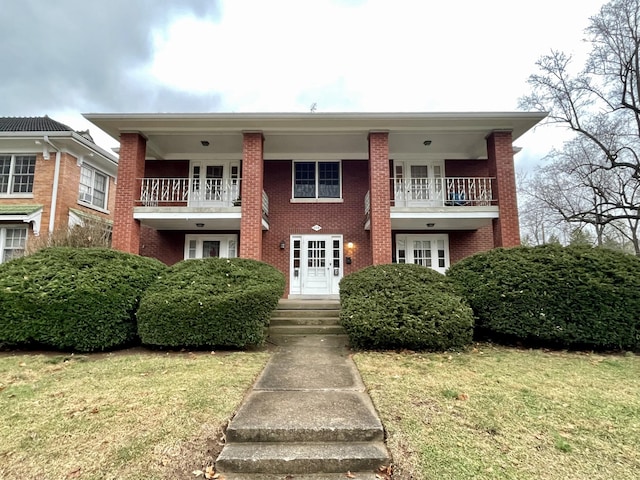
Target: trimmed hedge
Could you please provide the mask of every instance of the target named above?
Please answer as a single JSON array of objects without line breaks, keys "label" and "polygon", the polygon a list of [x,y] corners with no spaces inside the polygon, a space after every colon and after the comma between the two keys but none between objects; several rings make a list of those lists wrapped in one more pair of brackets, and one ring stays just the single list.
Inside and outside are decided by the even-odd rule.
[{"label": "trimmed hedge", "polygon": [[454,287],[445,276],[431,269],[411,264],[395,264],[372,266],[344,277],[340,283],[341,309],[341,322],[349,336],[351,345],[357,348],[378,349],[403,349],[439,351],[461,348],[471,343],[473,330],[473,315],[471,309],[456,292]]},{"label": "trimmed hedge", "polygon": [[232,259],[208,258],[182,261],[170,268],[168,275],[148,289],[142,299],[138,313],[138,332],[143,343],[151,346],[166,347],[240,347],[263,344],[265,338],[265,329],[268,325],[270,317],[284,291],[285,282],[283,274],[270,265],[254,260],[236,258]]},{"label": "trimmed hedge", "polygon": [[110,349],[136,341],[135,314],[142,292],[165,271],[166,266],[156,260],[103,248],[85,248],[53,247],[0,265],[0,345],[5,346],[41,346],[49,348],[86,352]]},{"label": "trimmed hedge", "polygon": [[501,248],[469,257],[452,266],[447,274],[459,287],[468,300],[475,313],[480,334],[492,336],[494,340],[519,341],[565,347],[608,349],[640,349],[640,258],[617,251],[580,246],[545,245],[538,247]]}]

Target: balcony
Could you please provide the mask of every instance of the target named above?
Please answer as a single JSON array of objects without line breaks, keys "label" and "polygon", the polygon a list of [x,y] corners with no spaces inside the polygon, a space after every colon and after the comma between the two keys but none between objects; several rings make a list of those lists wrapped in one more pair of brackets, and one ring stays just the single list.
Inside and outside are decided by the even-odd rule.
[{"label": "balcony", "polygon": [[[192,229],[217,230],[239,230],[241,214],[241,178],[229,179],[165,178],[141,178],[140,183],[140,195],[134,210],[134,218],[140,220],[142,224],[158,229],[169,230],[188,230]],[[268,230],[269,199],[263,190],[262,197],[263,230]]]},{"label": "balcony", "polygon": [[[444,177],[442,178],[433,178],[391,179],[391,226],[393,230],[474,230],[491,223],[492,219],[500,216],[496,200],[493,195],[493,178],[483,177]],[[368,192],[365,198],[365,229],[370,229],[370,196]]]}]

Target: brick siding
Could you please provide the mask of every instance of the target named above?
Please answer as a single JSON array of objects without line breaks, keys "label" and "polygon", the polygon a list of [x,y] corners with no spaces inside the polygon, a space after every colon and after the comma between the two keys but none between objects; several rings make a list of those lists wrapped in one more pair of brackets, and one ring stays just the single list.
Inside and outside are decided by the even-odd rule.
[{"label": "brick siding", "polygon": [[114,220],[114,229],[112,243],[112,248],[131,253],[138,254],[140,250],[140,223],[132,217],[135,203],[139,196],[139,179],[144,177],[146,141],[142,136],[136,133],[122,133],[120,140],[120,154],[118,180],[118,193],[115,205]]},{"label": "brick siding", "polygon": [[370,132],[369,137],[369,157],[370,203],[372,259],[373,265],[391,263],[392,257],[390,206],[389,171],[389,148],[387,132]]},{"label": "brick siding", "polygon": [[241,236],[239,250],[239,257],[262,260],[262,203],[263,181],[263,138],[262,133],[256,132],[244,133],[243,142],[243,178],[241,188],[241,207],[242,211],[241,222]]},{"label": "brick siding", "polygon": [[487,137],[487,146],[489,175],[496,178],[494,184],[493,193],[500,208],[500,217],[493,220],[494,247],[505,247],[516,246],[520,244],[519,225],[513,153],[512,138],[511,131],[496,131]]}]

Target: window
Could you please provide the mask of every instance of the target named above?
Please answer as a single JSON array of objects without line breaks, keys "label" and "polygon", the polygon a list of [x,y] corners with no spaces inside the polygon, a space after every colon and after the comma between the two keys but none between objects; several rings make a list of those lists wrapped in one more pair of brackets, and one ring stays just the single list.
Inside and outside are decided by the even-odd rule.
[{"label": "window", "polygon": [[27,227],[15,226],[9,226],[5,227],[0,227],[0,263],[3,263],[15,258],[23,256],[26,247],[27,231]]},{"label": "window", "polygon": [[80,177],[79,202],[88,204],[106,210],[107,202],[108,177],[104,174],[91,167],[86,165],[82,165]]},{"label": "window", "polygon": [[340,171],[340,162],[294,162],[294,183],[293,194],[294,198],[307,198],[311,199],[326,198],[341,198]]},{"label": "window", "polygon": [[36,159],[36,155],[0,155],[0,194],[29,194],[33,192],[33,188]]}]

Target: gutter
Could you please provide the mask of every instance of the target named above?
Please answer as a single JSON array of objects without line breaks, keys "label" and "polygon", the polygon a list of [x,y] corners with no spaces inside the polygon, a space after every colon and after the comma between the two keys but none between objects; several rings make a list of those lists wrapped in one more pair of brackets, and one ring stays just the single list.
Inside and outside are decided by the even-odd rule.
[{"label": "gutter", "polygon": [[52,191],[51,202],[51,209],[50,214],[48,231],[50,236],[53,233],[55,224],[55,217],[57,206],[57,201],[59,181],[61,158],[61,150],[52,143],[51,142],[48,135],[44,135],[44,142],[53,147],[56,151],[56,157],[54,171],[53,187]]}]

